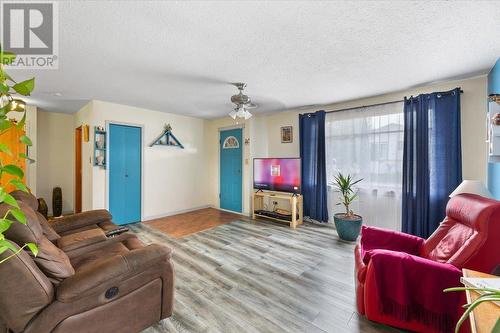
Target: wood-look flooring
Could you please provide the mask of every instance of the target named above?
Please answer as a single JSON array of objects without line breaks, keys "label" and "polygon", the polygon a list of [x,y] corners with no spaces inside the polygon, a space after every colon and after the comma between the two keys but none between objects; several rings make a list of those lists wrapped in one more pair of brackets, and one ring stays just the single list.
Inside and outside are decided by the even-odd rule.
[{"label": "wood-look flooring", "polygon": [[157,243],[164,244],[174,249],[173,259],[176,273],[176,290],[173,316],[147,329],[142,333],[187,332],[233,332],[237,333],[254,332],[290,332],[313,333],[336,332],[400,332],[395,329],[368,321],[355,311],[353,245],[339,240],[334,229],[306,223],[295,230],[272,222],[235,221],[179,239],[172,238],[144,223],[130,226],[144,243]]},{"label": "wood-look flooring", "polygon": [[240,215],[212,208],[207,208],[157,219],[145,222],[148,225],[174,238],[180,238],[202,231],[216,227],[220,225],[232,222],[242,218],[242,216]]}]

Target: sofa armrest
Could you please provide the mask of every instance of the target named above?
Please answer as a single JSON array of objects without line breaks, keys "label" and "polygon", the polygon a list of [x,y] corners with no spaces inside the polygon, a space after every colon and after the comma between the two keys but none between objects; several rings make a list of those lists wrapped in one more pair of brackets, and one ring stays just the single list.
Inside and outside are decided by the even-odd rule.
[{"label": "sofa armrest", "polygon": [[155,244],[153,244],[143,248],[131,251],[123,255],[118,255],[90,266],[84,268],[72,276],[61,282],[57,288],[56,295],[57,300],[64,303],[69,303],[81,298],[95,294],[99,294],[127,279],[132,276],[137,275],[153,267],[161,265],[169,260],[171,256],[171,250],[167,247]]},{"label": "sofa armrest", "polygon": [[[408,323],[415,322],[426,323],[425,331],[434,332],[452,332],[457,321],[463,311],[461,307],[464,300],[463,293],[443,293],[444,289],[460,285],[461,270],[450,264],[437,262],[424,258],[402,252],[398,252],[387,250],[371,250],[365,254],[363,261],[367,264],[367,269],[365,283],[365,307],[367,318],[372,320],[384,317],[392,320],[382,322],[403,321]],[[400,327],[410,329],[411,326],[401,326]]]},{"label": "sofa armrest", "polygon": [[111,214],[106,210],[102,209],[100,210],[93,210],[75,214],[66,216],[63,216],[51,221],[50,224],[54,230],[58,233],[65,232],[83,227],[94,224],[97,224],[103,222],[112,220]]},{"label": "sofa armrest", "polygon": [[384,249],[407,253],[415,255],[419,255],[425,240],[419,237],[404,233],[375,227],[362,226],[361,237],[361,246],[363,254],[368,251],[376,249]]}]

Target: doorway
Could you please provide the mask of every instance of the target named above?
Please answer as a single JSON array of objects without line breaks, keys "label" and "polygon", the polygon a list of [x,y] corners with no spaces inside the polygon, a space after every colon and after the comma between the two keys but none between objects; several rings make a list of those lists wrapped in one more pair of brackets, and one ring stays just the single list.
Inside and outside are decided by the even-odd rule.
[{"label": "doorway", "polygon": [[223,209],[236,212],[242,212],[242,131],[241,127],[236,129],[224,130],[220,131],[220,194],[220,208]]},{"label": "doorway", "polygon": [[119,225],[140,222],[142,213],[142,127],[110,123],[108,130],[108,197],[109,209],[113,217],[113,222]]},{"label": "doorway", "polygon": [[75,213],[80,213],[82,210],[82,126],[75,129],[75,198],[74,209]]}]

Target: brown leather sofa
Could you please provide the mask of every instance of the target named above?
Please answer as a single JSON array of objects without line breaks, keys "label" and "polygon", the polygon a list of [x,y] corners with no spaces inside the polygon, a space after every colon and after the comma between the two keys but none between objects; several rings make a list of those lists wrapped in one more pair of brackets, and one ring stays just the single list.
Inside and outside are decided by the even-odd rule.
[{"label": "brown leather sofa", "polygon": [[[57,246],[64,235],[53,243],[48,239],[37,214],[30,206],[20,199],[18,204],[27,217],[27,226],[16,222],[5,232],[5,237],[17,248],[29,242],[38,244],[39,252],[35,258],[24,250],[4,263],[0,264],[0,333],[4,328],[13,332],[126,332],[138,332],[162,319],[169,317],[172,313],[174,293],[174,274],[170,248],[158,245],[144,246],[133,234],[127,233],[106,240],[78,246],[69,250],[64,250]],[[74,231],[73,236],[84,230],[102,229],[100,223],[89,223],[88,213],[81,218],[72,217],[70,221],[79,227],[70,229],[70,222],[57,224],[54,229],[64,233]],[[0,216],[4,215],[10,207],[4,204],[0,204]],[[13,250],[8,250],[0,255],[0,260],[14,254]]]}]

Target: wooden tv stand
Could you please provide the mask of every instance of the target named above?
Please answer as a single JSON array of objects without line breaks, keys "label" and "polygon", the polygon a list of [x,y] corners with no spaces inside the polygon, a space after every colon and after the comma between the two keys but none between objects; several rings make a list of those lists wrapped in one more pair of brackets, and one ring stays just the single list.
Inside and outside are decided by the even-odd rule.
[{"label": "wooden tv stand", "polygon": [[[252,198],[252,219],[260,218],[264,218],[286,223],[290,225],[290,229],[291,228],[295,229],[297,225],[303,224],[303,196],[280,192],[267,192],[259,191],[253,193]],[[260,214],[256,211],[264,210],[264,198],[268,198],[271,200],[278,199],[283,200],[287,200],[290,202],[291,212],[291,220],[283,218],[272,217],[264,214]]]}]

